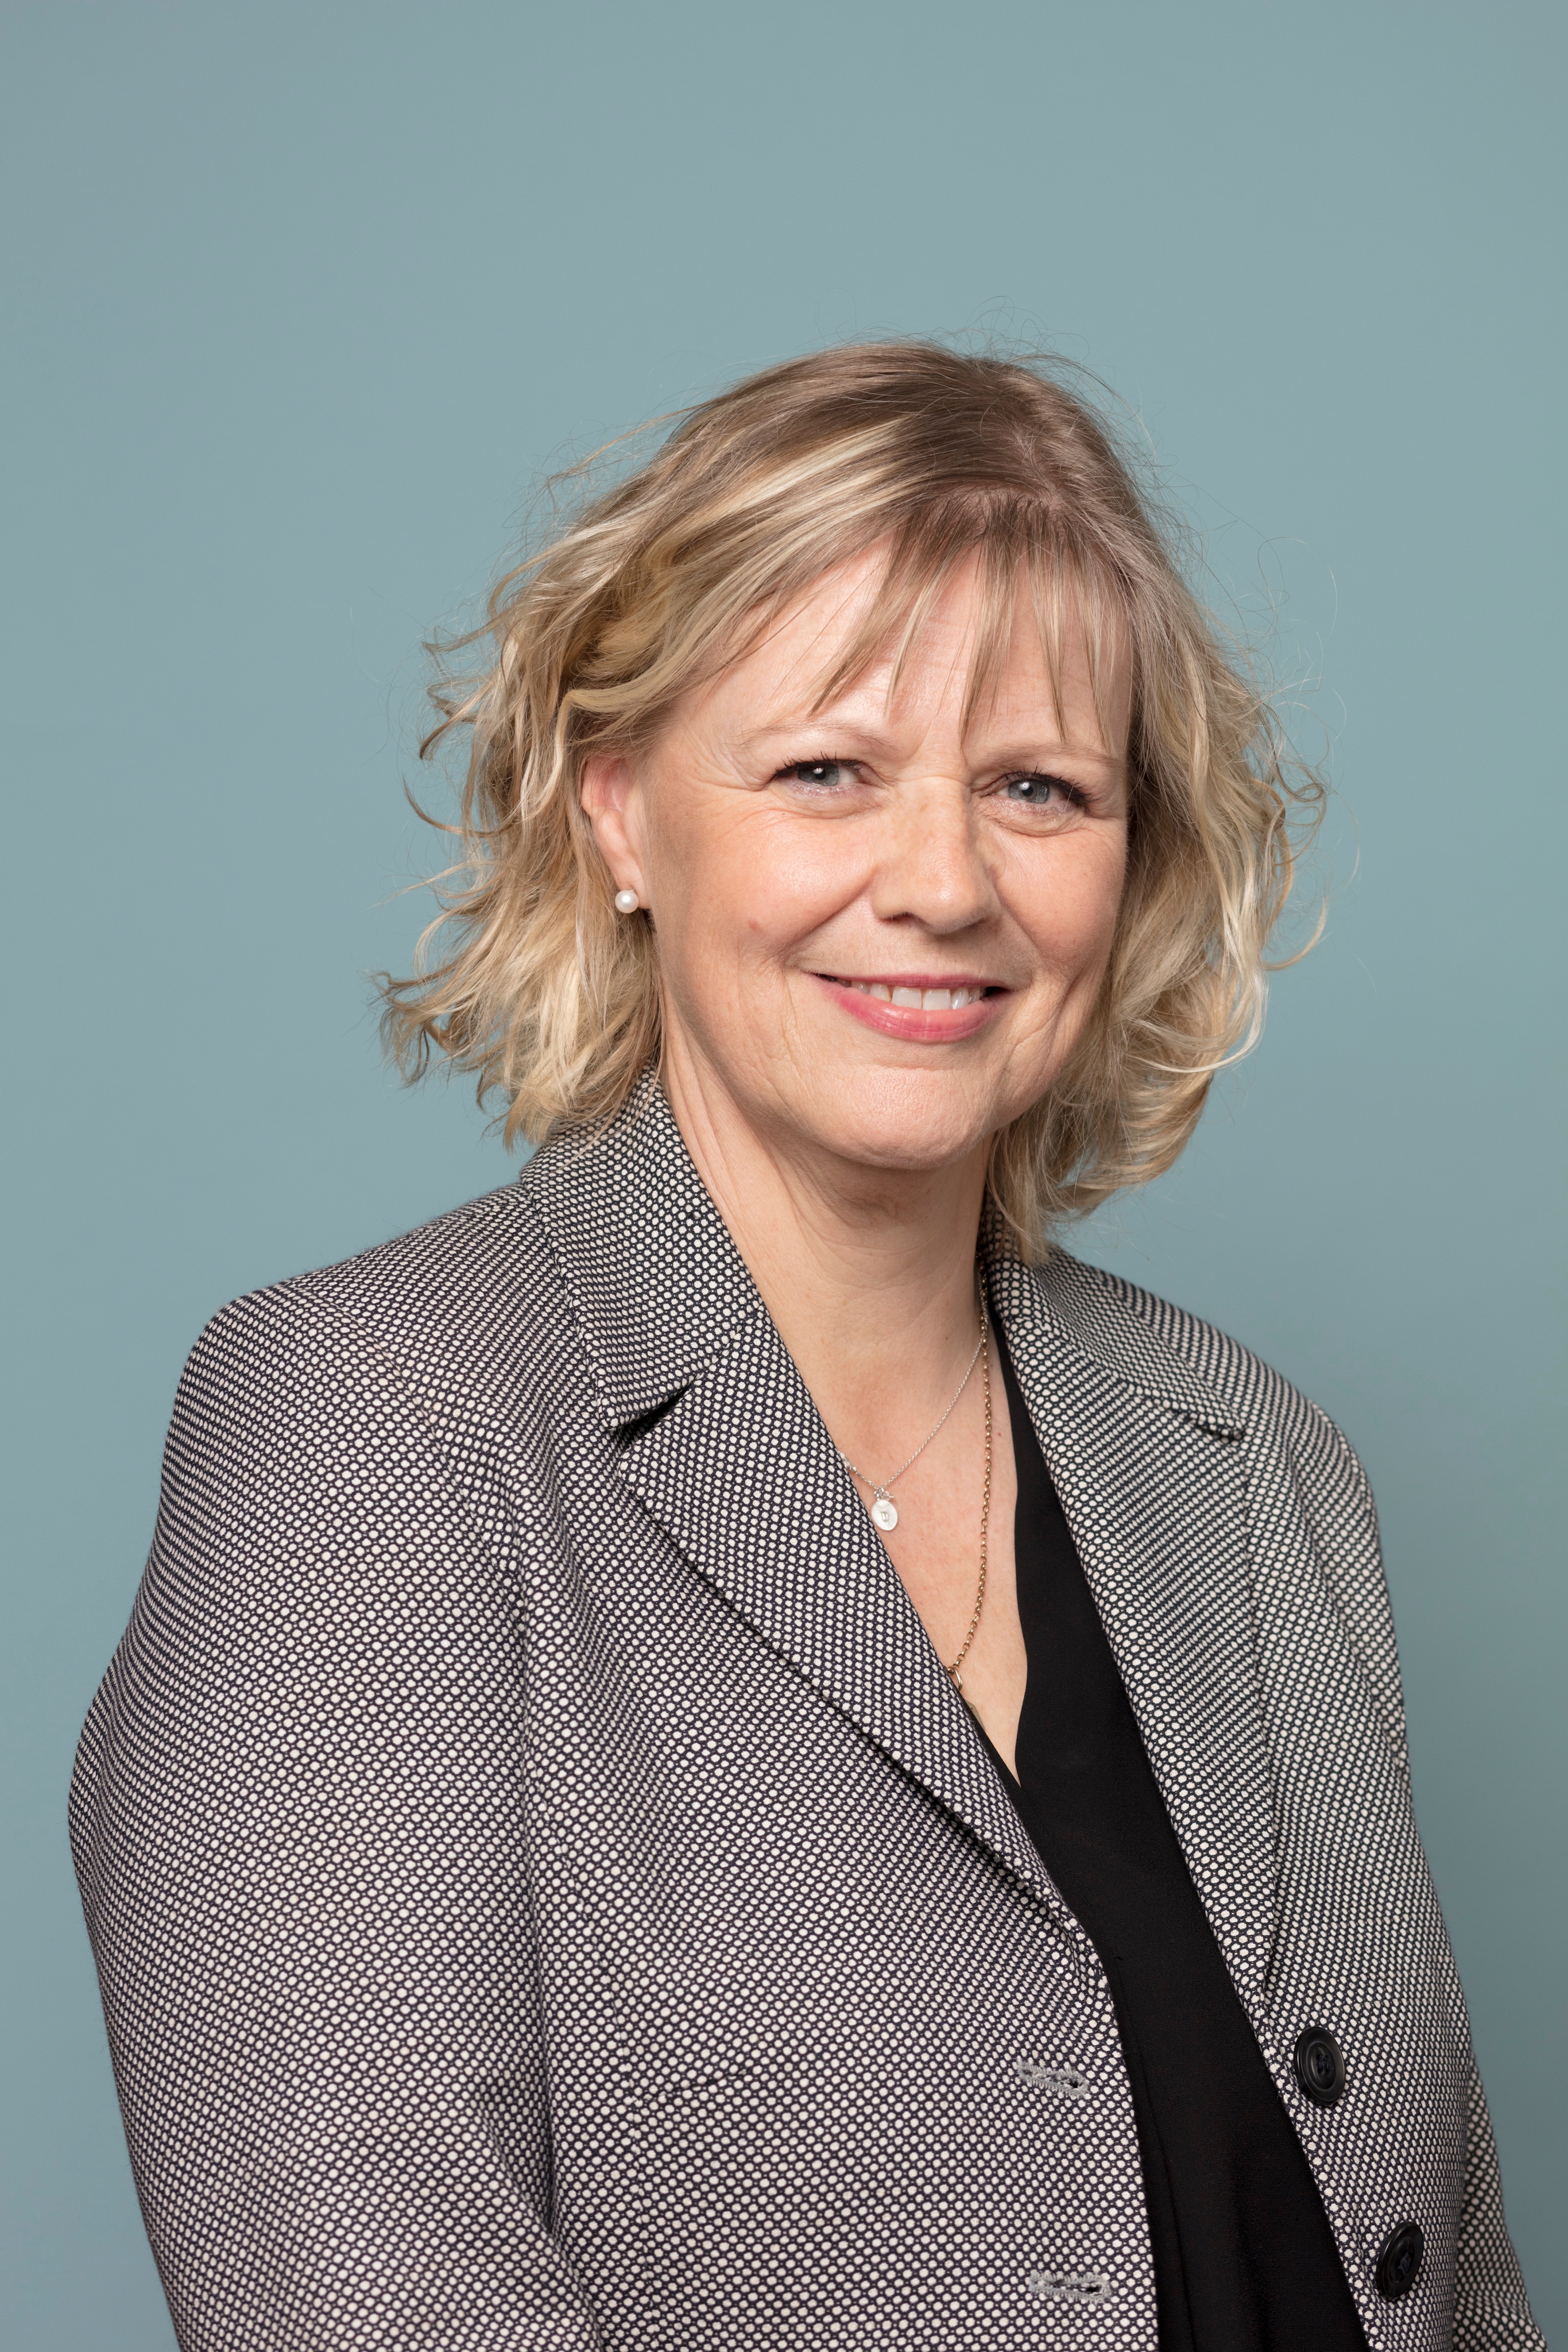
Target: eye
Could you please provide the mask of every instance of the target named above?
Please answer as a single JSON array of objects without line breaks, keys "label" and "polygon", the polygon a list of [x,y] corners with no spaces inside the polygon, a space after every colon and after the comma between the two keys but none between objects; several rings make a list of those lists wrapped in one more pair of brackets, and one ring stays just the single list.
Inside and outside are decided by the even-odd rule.
[{"label": "eye", "polygon": [[850,762],[831,759],[795,761],[778,771],[774,782],[791,782],[821,791],[832,791],[854,782],[854,770]]},{"label": "eye", "polygon": [[1059,778],[1037,772],[1027,772],[1006,778],[1003,788],[1005,796],[1013,805],[1032,808],[1083,807],[1087,798],[1080,789]]}]

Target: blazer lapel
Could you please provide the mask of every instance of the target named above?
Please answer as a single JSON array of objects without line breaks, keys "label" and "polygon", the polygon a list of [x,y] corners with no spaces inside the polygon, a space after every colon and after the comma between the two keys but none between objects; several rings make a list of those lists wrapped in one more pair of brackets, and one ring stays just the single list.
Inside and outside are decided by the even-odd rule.
[{"label": "blazer lapel", "polygon": [[566,1130],[538,1151],[521,1177],[547,1232],[612,1428],[622,1435],[622,1473],[659,1526],[765,1643],[964,1823],[1061,1916],[1065,1911],[840,1461],[825,1427],[687,1153],[651,1070],[624,1110],[603,1131]]},{"label": "blazer lapel", "polygon": [[1245,1996],[1260,2000],[1274,1931],[1276,1852],[1270,1767],[1257,1657],[1248,1528],[1245,1433],[1230,1412],[1140,1317],[1111,1297],[1091,1270],[1059,1255],[1040,1273],[1005,1260],[991,1269],[991,1285],[1018,1376],[1185,1856],[1235,1981]]},{"label": "blazer lapel", "polygon": [[817,1410],[769,1318],[759,1310],[666,1413],[630,1442],[622,1459],[626,1480],[695,1568],[711,1580],[765,1642],[984,1842],[1060,1914],[1064,1909],[839,1459]]}]

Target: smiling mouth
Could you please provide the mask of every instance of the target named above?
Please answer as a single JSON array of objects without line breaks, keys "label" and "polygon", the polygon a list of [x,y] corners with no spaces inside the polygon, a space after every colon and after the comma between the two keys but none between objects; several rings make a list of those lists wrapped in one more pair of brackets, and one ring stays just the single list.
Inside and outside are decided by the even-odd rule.
[{"label": "smiling mouth", "polygon": [[972,981],[942,986],[898,981],[863,980],[841,975],[821,974],[836,985],[894,1007],[915,1011],[943,1012],[962,1010],[999,992],[992,985]]}]

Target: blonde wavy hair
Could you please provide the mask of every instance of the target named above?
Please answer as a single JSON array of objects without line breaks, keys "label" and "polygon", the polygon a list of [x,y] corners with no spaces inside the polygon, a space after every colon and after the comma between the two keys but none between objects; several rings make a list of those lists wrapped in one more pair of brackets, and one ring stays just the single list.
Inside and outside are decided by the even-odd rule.
[{"label": "blonde wavy hair", "polygon": [[[1132,821],[1125,887],[1109,969],[1086,1032],[1050,1093],[992,1139],[989,1204],[1031,1256],[1052,1224],[1167,1169],[1193,1133],[1216,1070],[1254,1043],[1262,1024],[1269,939],[1290,892],[1301,827],[1316,816],[1322,787],[1297,761],[1248,659],[1201,605],[1184,574],[1181,534],[1104,420],[1052,362],[898,341],[834,349],[770,368],[680,415],[646,464],[594,497],[591,460],[577,509],[497,585],[483,626],[435,647],[437,723],[421,748],[426,759],[466,737],[456,862],[435,883],[442,903],[407,978],[381,977],[388,1048],[411,1077],[439,1054],[500,1101],[507,1140],[615,1114],[662,1044],[656,931],[613,911],[612,883],[580,802],[582,763],[591,751],[644,749],[683,696],[735,660],[827,570],[874,548],[887,550],[874,609],[820,693],[824,704],[892,642],[902,664],[953,567],[978,555],[982,615],[968,696],[975,708],[1003,656],[1020,579],[1029,581],[1053,678],[1070,624],[1083,627],[1097,698],[1113,644],[1130,652]],[[488,656],[476,675],[455,676],[451,656],[482,644]]]}]

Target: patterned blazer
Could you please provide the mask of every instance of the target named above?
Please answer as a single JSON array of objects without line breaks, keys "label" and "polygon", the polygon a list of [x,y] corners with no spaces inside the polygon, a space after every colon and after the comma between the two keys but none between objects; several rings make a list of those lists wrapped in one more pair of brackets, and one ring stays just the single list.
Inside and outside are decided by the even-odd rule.
[{"label": "patterned blazer", "polygon": [[[85,1733],[74,1790],[74,1843],[140,2197],[184,2352],[992,2352],[1155,2346],[1154,2285],[1130,2091],[1101,1963],[1032,1850],[650,1076],[612,1129],[559,1136],[508,1187],[362,1257],[237,1301],[207,1328],[178,1391],[151,1565]],[[989,1292],[1196,1884],[1320,2188],[1370,2342],[1382,2352],[1541,2346],[1511,2248],[1461,1993],[1411,1811],[1397,1665],[1368,1487],[1328,1420],[1235,1343],[1121,1281],[1061,1255],[1038,1271],[998,1257]],[[1338,2038],[1347,2080],[1332,2107],[1304,2095],[1291,2053],[1311,2023]],[[1419,2276],[1396,2300],[1375,2284],[1389,2233],[1412,2221],[1425,2236]]]}]

